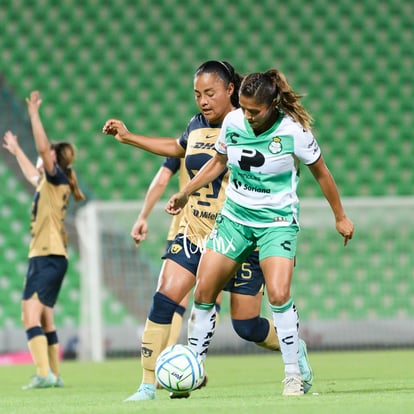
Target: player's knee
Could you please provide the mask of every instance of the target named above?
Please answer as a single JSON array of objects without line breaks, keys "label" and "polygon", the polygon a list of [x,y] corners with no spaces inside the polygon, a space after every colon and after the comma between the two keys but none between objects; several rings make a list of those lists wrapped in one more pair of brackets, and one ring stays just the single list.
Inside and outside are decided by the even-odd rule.
[{"label": "player's knee", "polygon": [[179,305],[179,304],[157,291],[154,295],[152,305],[148,315],[148,319],[155,323],[164,324],[170,324],[172,320],[174,313]]},{"label": "player's knee", "polygon": [[58,336],[56,330],[48,332],[45,331],[45,335],[47,340],[48,346],[52,346],[53,345],[58,344],[59,340],[58,341]]},{"label": "player's knee", "polygon": [[257,342],[263,341],[267,334],[268,328],[263,321],[264,318],[260,318],[259,316],[250,319],[238,320],[232,319],[232,324],[235,331],[241,338],[248,341]]},{"label": "player's knee", "polygon": [[22,323],[24,327],[26,330],[32,327],[41,325],[39,318],[38,319],[37,315],[27,314],[29,313],[23,313],[22,316]]},{"label": "player's knee", "polygon": [[186,310],[186,307],[185,307],[180,304],[179,304],[175,310],[175,313],[179,314],[182,318]]}]

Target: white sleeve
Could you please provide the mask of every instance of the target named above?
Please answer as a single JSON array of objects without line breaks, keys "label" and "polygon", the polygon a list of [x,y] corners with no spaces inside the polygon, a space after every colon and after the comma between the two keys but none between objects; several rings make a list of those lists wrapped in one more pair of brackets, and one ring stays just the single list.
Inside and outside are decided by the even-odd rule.
[{"label": "white sleeve", "polygon": [[228,123],[226,122],[226,118],[225,118],[222,125],[219,136],[215,144],[215,150],[219,153],[225,155],[227,155],[226,133],[226,131]]},{"label": "white sleeve", "polygon": [[311,131],[305,131],[301,129],[299,134],[295,135],[295,147],[294,151],[299,160],[306,165],[312,164],[318,160],[321,155],[321,151],[319,146],[316,140]]}]

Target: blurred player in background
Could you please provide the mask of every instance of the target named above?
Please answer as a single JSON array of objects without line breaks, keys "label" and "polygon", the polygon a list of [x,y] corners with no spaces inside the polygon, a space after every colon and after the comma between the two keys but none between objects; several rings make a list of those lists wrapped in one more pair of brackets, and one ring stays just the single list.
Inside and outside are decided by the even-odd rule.
[{"label": "blurred player in background", "polygon": [[[154,371],[156,358],[165,347],[174,311],[183,298],[195,285],[198,264],[202,253],[205,249],[205,243],[211,232],[217,215],[221,209],[228,180],[229,171],[225,170],[211,183],[192,195],[184,211],[180,224],[180,232],[165,255],[158,287],[153,300],[142,339],[141,358],[143,369],[142,382],[136,393],[129,397],[127,401],[155,399],[155,375]],[[121,120],[111,119],[106,122],[103,128],[104,133],[114,135],[117,140],[163,156],[185,158],[185,165],[191,179],[215,153],[214,145],[220,132],[221,125],[225,116],[238,107],[238,93],[241,77],[229,63],[220,61],[207,61],[196,70],[194,77],[194,91],[196,103],[200,112],[191,119],[186,130],[178,140],[173,138],[149,137],[131,133]],[[230,301],[232,323],[235,330],[240,337],[272,350],[280,350],[279,343],[272,321],[260,316],[264,279],[258,263],[257,251],[248,258],[225,288],[231,292]],[[303,347],[301,356],[302,366],[310,387],[312,382],[312,372],[307,360],[306,347]],[[178,395],[171,394],[172,399],[190,395]]]},{"label": "blurred player in background", "polygon": [[278,334],[285,370],[283,396],[303,395],[304,383],[299,361],[300,343],[298,335],[299,318],[290,291],[296,252],[297,234],[299,230],[299,202],[296,191],[299,180],[299,161],[307,165],[318,183],[334,214],[337,231],[343,236],[345,246],[352,237],[354,226],[345,214],[335,182],[323,159],[320,149],[311,131],[312,118],[300,103],[300,96],[293,91],[283,73],[275,69],[262,73],[254,73],[245,77],[240,88],[240,109],[229,113],[224,120],[220,135],[215,145],[216,154],[192,180],[170,199],[166,209],[173,214],[181,211],[190,200],[191,194],[196,193],[229,168],[231,171],[224,204],[199,265],[193,306],[189,324],[189,343],[204,359],[214,332],[214,301],[217,294],[233,275],[235,271],[255,249],[259,249],[260,265],[263,271],[275,328]]},{"label": "blurred player in background", "polygon": [[[184,158],[167,157],[153,179],[149,187],[145,196],[142,208],[131,230],[131,236],[137,245],[146,239],[148,231],[148,219],[149,215],[165,191],[174,174],[178,173],[178,183],[180,188],[190,180],[184,165]],[[191,292],[187,294],[177,307],[174,313],[167,342],[167,346],[177,343],[181,331],[183,316],[186,310]],[[179,226],[182,214],[178,214],[173,217],[168,233],[166,250],[168,250],[175,237],[179,232]],[[221,296],[221,292],[216,301],[216,311],[220,313]]]},{"label": "blurred player in background", "polygon": [[22,318],[30,351],[36,368],[36,374],[28,385],[24,386],[24,390],[37,388],[62,387],[63,383],[59,371],[59,344],[54,319],[53,310],[68,266],[67,237],[64,220],[71,193],[77,202],[85,198],[78,185],[76,175],[72,168],[75,158],[74,146],[67,142],[50,143],[43,127],[38,109],[42,102],[38,92],[34,91],[26,101],[37,151],[39,155],[38,167],[34,166],[19,145],[17,137],[9,131],[4,135],[3,147],[16,157],[19,166],[25,177],[36,189],[32,206],[31,223],[31,241],[29,251],[29,263],[23,292],[22,309]]}]

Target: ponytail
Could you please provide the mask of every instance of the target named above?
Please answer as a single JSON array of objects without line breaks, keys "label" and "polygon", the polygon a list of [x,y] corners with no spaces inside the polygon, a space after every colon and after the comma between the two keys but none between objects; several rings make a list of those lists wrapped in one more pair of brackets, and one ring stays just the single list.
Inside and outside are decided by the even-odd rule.
[{"label": "ponytail", "polygon": [[75,171],[71,168],[67,169],[66,168],[65,174],[66,174],[69,181],[70,187],[74,197],[77,202],[87,199],[83,193],[80,188],[78,184],[77,177]]},{"label": "ponytail", "polygon": [[77,202],[83,200],[85,200],[85,196],[79,187],[76,174],[72,167],[72,165],[75,159],[75,150],[72,144],[65,142],[52,143],[52,149],[54,149],[56,153],[56,158],[58,166],[63,170],[69,181],[69,184],[74,197]]},{"label": "ponytail", "polygon": [[283,73],[276,69],[272,69],[266,72],[273,80],[279,92],[276,104],[281,110],[291,116],[294,120],[302,125],[305,130],[310,129],[313,122],[312,116],[308,113],[300,102],[300,99],[305,95],[301,95],[294,92]]}]

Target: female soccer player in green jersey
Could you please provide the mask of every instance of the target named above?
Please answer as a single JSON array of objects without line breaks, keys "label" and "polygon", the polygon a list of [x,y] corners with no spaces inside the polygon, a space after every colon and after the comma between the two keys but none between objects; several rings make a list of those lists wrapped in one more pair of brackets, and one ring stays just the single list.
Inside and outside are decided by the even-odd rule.
[{"label": "female soccer player in green jersey", "polygon": [[311,131],[312,118],[300,103],[300,96],[293,91],[285,77],[279,70],[274,69],[263,73],[254,73],[245,77],[239,91],[240,108],[231,112],[225,117],[219,137],[215,145],[216,154],[183,189],[169,200],[166,211],[175,215],[185,206],[190,195],[206,185],[228,168],[230,173],[225,202],[207,242],[207,249],[200,260],[193,306],[189,324],[189,343],[201,355],[205,357],[209,343],[203,338],[211,338],[214,332],[214,304],[216,296],[245,259],[258,247],[260,264],[265,280],[274,324],[278,334],[285,370],[283,396],[300,395],[305,392],[299,365],[298,315],[292,299],[290,289],[296,252],[297,233],[299,229],[299,201],[296,193],[299,177],[299,162],[306,164],[314,176],[331,207],[335,218],[337,231],[343,236],[345,246],[352,237],[354,226],[345,214],[335,182],[323,159],[320,149]]},{"label": "female soccer player in green jersey", "polygon": [[[165,347],[171,326],[172,317],[182,299],[195,285],[195,277],[201,255],[205,248],[205,242],[213,227],[217,215],[222,207],[228,180],[228,171],[224,171],[209,185],[192,195],[181,219],[179,232],[163,257],[164,261],[160,274],[157,290],[154,295],[142,337],[141,356],[143,371],[141,386],[127,401],[149,400],[155,398],[155,359]],[[114,135],[119,142],[129,144],[163,156],[184,158],[189,177],[194,176],[215,153],[214,146],[220,131],[224,117],[239,106],[238,93],[241,78],[229,63],[218,61],[209,61],[202,64],[196,71],[194,77],[194,92],[195,100],[200,112],[191,118],[185,131],[179,139],[143,136],[129,132],[121,120],[110,119],[104,124],[103,133]],[[260,307],[263,294],[263,275],[258,264],[258,254],[254,252],[239,269],[226,287],[231,293],[231,314],[233,326],[239,336],[269,349],[280,349],[273,322],[260,316]],[[302,341],[301,351],[303,372],[307,379],[309,389],[312,383],[312,372],[307,361],[306,347]]]}]

